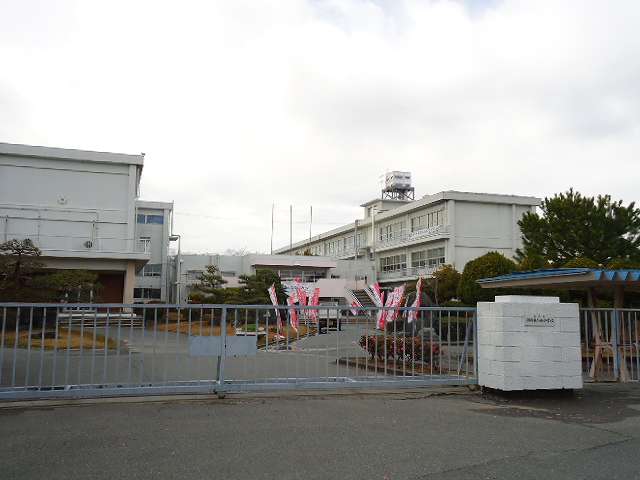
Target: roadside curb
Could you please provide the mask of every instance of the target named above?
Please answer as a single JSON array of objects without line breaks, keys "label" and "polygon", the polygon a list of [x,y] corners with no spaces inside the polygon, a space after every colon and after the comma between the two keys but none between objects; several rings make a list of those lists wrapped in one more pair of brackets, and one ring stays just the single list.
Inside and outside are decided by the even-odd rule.
[{"label": "roadside curb", "polygon": [[438,396],[453,396],[476,395],[480,392],[466,386],[452,386],[450,387],[430,387],[401,390],[384,390],[378,389],[356,390],[351,389],[337,390],[296,391],[284,392],[235,393],[226,394],[223,400],[215,394],[157,395],[89,398],[26,400],[21,400],[0,402],[0,410],[21,409],[33,409],[108,404],[135,404],[196,402],[205,403],[218,403],[222,404],[273,398],[287,399],[376,396],[410,398],[426,398]]}]

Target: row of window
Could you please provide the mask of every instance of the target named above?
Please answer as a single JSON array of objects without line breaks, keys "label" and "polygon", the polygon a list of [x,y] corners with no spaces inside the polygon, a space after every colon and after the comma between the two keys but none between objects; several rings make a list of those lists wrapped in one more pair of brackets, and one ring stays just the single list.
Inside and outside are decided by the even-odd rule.
[{"label": "row of window", "polygon": [[395,222],[382,227],[379,230],[379,240],[382,242],[391,240],[395,238],[403,238],[405,231],[405,227],[404,222]]},{"label": "row of window", "polygon": [[[353,251],[357,245],[358,249],[362,244],[362,234],[352,235],[343,238],[331,240],[323,243],[324,244],[315,244],[310,247],[310,252],[314,255],[334,255]],[[303,252],[299,250],[298,254],[302,254]]]},{"label": "row of window", "polygon": [[322,278],[326,278],[326,273],[323,271],[292,270],[279,270],[278,274],[282,281],[293,281],[299,279],[303,282],[315,282]]},{"label": "row of window", "polygon": [[164,222],[164,215],[148,214],[142,214],[138,213],[137,216],[137,224],[157,224],[162,225]]},{"label": "row of window", "polygon": [[[187,280],[198,281],[201,279],[201,275],[205,272],[202,270],[188,270],[186,274]],[[236,272],[234,271],[220,271],[220,275],[227,278],[236,276]]]},{"label": "row of window", "polygon": [[445,251],[444,247],[435,248],[411,253],[411,264],[413,268],[422,267],[437,267],[445,263]]},{"label": "row of window", "polygon": [[443,225],[444,223],[444,210],[439,210],[432,212],[428,213],[415,217],[411,218],[411,231],[413,232],[427,228]]},{"label": "row of window", "polygon": [[[355,242],[359,248],[362,244],[362,235],[358,233],[356,242],[353,235],[339,239],[330,240],[320,244],[315,244],[310,247],[310,252],[314,255],[337,255],[344,252],[353,251]],[[445,210],[441,209],[432,212],[419,215],[410,219],[410,231],[414,232],[428,228],[444,225],[445,221]],[[379,227],[378,238],[380,242],[386,242],[391,240],[404,238],[406,231],[406,225],[402,220]],[[297,252],[301,255],[302,251]]]},{"label": "row of window", "polygon": [[380,270],[383,272],[397,271],[398,270],[406,269],[406,254],[398,254],[380,258]]},{"label": "row of window", "polygon": [[[444,247],[439,247],[410,253],[411,255],[411,266],[415,268],[436,267],[445,263],[445,251]],[[380,270],[383,272],[388,272],[401,270],[407,268],[407,261],[406,254],[398,254],[380,258]]]},{"label": "row of window", "polygon": [[134,288],[134,299],[161,299],[161,289],[157,288]]}]

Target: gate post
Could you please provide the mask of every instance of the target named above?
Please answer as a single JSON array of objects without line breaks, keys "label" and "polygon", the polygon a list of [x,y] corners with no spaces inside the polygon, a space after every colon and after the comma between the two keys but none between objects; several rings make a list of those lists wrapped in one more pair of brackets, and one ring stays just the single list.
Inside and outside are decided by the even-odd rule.
[{"label": "gate post", "polygon": [[475,383],[477,384],[479,380],[478,370],[479,352],[478,326],[478,321],[477,306],[475,310],[474,310],[472,319],[473,325],[472,331],[473,331],[474,358],[474,371]]},{"label": "gate post", "polygon": [[611,342],[614,355],[613,356],[614,379],[617,381],[620,380],[620,354],[618,346],[618,338],[620,330],[619,327],[619,313],[617,309],[612,310],[611,326]]},{"label": "gate post", "polygon": [[220,398],[224,396],[224,362],[226,354],[226,330],[227,308],[225,305],[222,309],[220,325],[221,330],[220,339],[221,345],[220,356],[218,357],[217,368],[217,387],[216,392]]}]

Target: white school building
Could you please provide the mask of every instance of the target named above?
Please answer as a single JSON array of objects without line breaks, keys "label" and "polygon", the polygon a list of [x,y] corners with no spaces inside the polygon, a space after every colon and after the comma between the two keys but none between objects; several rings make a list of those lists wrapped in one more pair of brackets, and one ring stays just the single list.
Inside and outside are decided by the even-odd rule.
[{"label": "white school building", "polygon": [[375,279],[381,283],[396,283],[430,276],[440,265],[449,264],[461,272],[467,262],[491,251],[497,251],[511,259],[522,245],[521,234],[518,223],[525,212],[534,212],[541,200],[535,197],[527,196],[449,191],[442,191],[416,200],[380,198],[362,204],[363,216],[351,223],[278,249],[273,253],[280,254],[311,254],[341,259],[364,258],[375,262]]}]

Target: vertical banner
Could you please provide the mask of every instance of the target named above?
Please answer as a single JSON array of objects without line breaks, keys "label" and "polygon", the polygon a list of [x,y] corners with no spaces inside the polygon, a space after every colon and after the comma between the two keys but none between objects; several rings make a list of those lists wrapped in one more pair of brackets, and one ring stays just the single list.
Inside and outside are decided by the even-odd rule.
[{"label": "vertical banner", "polygon": [[[310,306],[318,307],[319,303],[320,295],[320,290],[319,288],[315,288],[311,299]],[[310,317],[316,324],[318,320],[318,311],[319,310],[315,309],[310,311]]]},{"label": "vertical banner", "polygon": [[271,301],[275,308],[275,313],[277,321],[277,328],[280,332],[283,328],[282,320],[280,311],[277,307],[278,303],[277,295],[274,283],[268,290]]},{"label": "vertical banner", "polygon": [[394,300],[392,304],[392,307],[396,308],[396,310],[393,310],[389,316],[388,314],[387,321],[390,322],[396,321],[401,311],[397,309],[400,306],[403,296],[404,296],[405,286],[401,285],[394,290]]},{"label": "vertical banner", "polygon": [[[418,309],[421,305],[422,283],[422,277],[420,277],[416,283],[416,297],[414,301],[411,306],[412,307]],[[412,322],[417,320],[418,314],[418,310],[411,310],[408,315],[408,323],[412,323]]]},{"label": "vertical banner", "polygon": [[362,307],[361,303],[356,299],[353,300],[350,306],[352,307],[350,311],[354,317],[355,316],[358,315],[359,311],[360,310],[356,307]]},{"label": "vertical banner", "polygon": [[287,300],[288,305],[293,308],[289,308],[290,322],[291,326],[297,333],[298,329],[298,315],[296,309],[294,308],[295,300],[292,295]]},{"label": "vertical banner", "polygon": [[[378,319],[378,328],[382,330],[386,328],[386,320],[389,312],[386,310],[381,310]],[[393,304],[395,290],[388,294],[386,301],[384,304],[385,307],[389,307]],[[384,299],[384,292],[381,292],[382,299]]]},{"label": "vertical banner", "polygon": [[[384,292],[382,292],[378,282],[374,284],[370,285],[370,289],[373,296],[372,300],[377,307],[384,307]],[[385,324],[384,319],[385,316],[383,310],[378,310],[376,314],[377,318],[377,329],[383,329]]]}]

